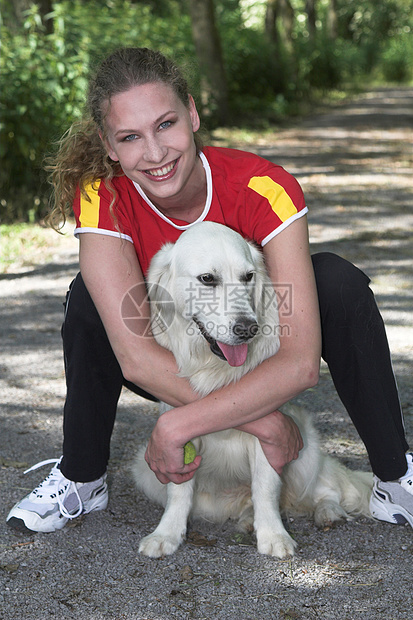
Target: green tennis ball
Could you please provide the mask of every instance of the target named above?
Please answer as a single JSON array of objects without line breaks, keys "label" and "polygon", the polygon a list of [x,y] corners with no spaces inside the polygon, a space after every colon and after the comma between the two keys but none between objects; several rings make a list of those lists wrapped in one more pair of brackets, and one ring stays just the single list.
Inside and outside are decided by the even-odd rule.
[{"label": "green tennis ball", "polygon": [[193,462],[196,456],[197,455],[196,450],[192,442],[190,441],[184,445],[184,465],[189,464]]}]

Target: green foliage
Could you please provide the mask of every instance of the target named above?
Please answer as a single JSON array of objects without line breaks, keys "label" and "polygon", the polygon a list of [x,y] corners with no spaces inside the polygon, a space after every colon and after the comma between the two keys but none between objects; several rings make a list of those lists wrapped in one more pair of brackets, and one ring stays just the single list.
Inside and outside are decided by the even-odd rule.
[{"label": "green foliage", "polygon": [[53,145],[82,113],[90,70],[101,59],[120,46],[143,46],[154,47],[178,59],[193,55],[193,48],[187,43],[190,39],[190,18],[181,15],[178,4],[169,3],[168,20],[152,15],[150,5],[132,4],[124,0],[109,0],[105,2],[90,2],[70,1],[56,2],[53,16],[54,32],[48,36],[44,34],[41,18],[36,3],[25,13],[25,21],[21,29],[2,28],[1,72],[3,84],[0,95],[1,133],[0,155],[2,162],[0,169],[1,217],[2,222],[17,220],[35,221],[44,215],[47,209],[48,184],[44,170],[44,157],[53,150]]},{"label": "green foliage", "polygon": [[223,14],[220,20],[225,64],[227,73],[232,120],[236,124],[242,121],[255,119],[257,115],[264,115],[273,119],[279,116],[280,102],[285,100],[283,96],[287,89],[288,80],[286,75],[287,63],[286,58],[279,55],[274,47],[259,30],[243,28],[241,15],[239,11],[233,10]]},{"label": "green foliage", "polygon": [[324,37],[314,43],[306,39],[300,41],[300,64],[299,62],[301,88],[306,95],[311,88],[326,90],[338,87],[342,80],[343,64],[341,55],[335,43]]},{"label": "green foliage", "polygon": [[81,51],[68,50],[62,37],[58,34],[48,38],[38,35],[39,21],[36,6],[27,15],[23,32],[13,36],[4,28],[2,40],[1,72],[4,84],[0,98],[2,140],[0,153],[2,160],[0,172],[0,184],[2,195],[2,206],[8,220],[11,216],[20,218],[27,214],[29,219],[35,219],[44,209],[46,200],[39,198],[44,195],[42,164],[44,155],[50,147],[51,142],[60,136],[64,127],[78,116],[86,83],[82,71],[85,61],[85,54]]},{"label": "green foliage", "polygon": [[384,79],[389,82],[407,82],[412,80],[413,76],[413,41],[411,33],[404,33],[403,35],[394,40],[390,40],[382,54],[380,64]]}]

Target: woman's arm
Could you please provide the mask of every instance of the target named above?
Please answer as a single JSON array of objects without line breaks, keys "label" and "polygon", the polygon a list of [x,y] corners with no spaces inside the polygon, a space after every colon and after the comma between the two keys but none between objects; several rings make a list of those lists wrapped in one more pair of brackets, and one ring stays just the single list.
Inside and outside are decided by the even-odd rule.
[{"label": "woman's arm", "polygon": [[[93,233],[81,233],[80,238],[80,267],[83,279],[103,322],[110,342],[125,378],[167,403],[176,407],[193,401],[198,397],[191,388],[188,381],[177,376],[178,371],[174,355],[156,343],[150,333],[149,320],[149,306],[147,302],[143,277],[134,247],[130,242],[117,237]],[[133,332],[129,330],[122,317],[121,310],[122,302],[126,294],[133,290],[135,301],[143,319],[135,323]]]}]

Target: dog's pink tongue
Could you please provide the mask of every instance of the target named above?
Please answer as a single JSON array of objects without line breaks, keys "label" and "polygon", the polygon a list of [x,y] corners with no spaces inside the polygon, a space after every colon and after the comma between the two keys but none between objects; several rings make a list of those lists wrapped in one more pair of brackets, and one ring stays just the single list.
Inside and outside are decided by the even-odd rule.
[{"label": "dog's pink tongue", "polygon": [[234,345],[229,345],[219,342],[217,342],[218,345],[226,359],[231,366],[236,367],[243,365],[246,359],[248,351],[248,344]]}]

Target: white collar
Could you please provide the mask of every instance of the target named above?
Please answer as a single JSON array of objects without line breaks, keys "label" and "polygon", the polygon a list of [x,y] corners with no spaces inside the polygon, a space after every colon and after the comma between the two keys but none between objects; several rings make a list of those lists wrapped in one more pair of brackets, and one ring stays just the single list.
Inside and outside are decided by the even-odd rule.
[{"label": "white collar", "polygon": [[154,212],[161,218],[175,228],[179,230],[185,230],[198,223],[204,220],[210,209],[212,198],[212,176],[209,163],[203,152],[199,153],[205,172],[207,184],[207,195],[204,208],[199,218],[195,221],[182,226],[176,224],[159,210],[146,195],[140,185],[134,181],[132,181],[137,191]]}]

